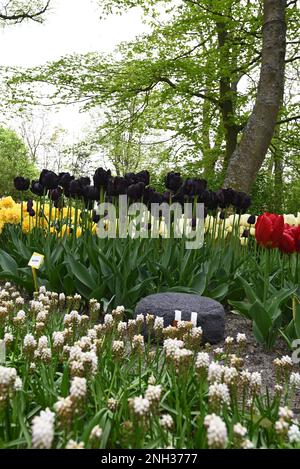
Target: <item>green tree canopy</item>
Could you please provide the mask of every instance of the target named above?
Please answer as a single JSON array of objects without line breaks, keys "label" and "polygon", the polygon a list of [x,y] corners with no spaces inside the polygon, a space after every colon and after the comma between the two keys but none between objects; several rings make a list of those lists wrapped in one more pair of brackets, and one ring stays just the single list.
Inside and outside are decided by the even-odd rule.
[{"label": "green tree canopy", "polygon": [[37,174],[37,170],[34,164],[29,160],[28,151],[24,143],[14,131],[1,127],[0,128],[0,197],[10,195],[17,197],[17,194],[14,188],[13,180],[16,176],[21,175],[25,177],[32,178]]}]

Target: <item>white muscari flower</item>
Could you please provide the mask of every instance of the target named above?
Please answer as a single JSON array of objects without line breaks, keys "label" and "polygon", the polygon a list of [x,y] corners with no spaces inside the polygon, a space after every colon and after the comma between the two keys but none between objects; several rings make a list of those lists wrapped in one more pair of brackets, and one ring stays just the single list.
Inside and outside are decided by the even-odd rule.
[{"label": "white muscari flower", "polygon": [[5,333],[4,336],[4,341],[6,345],[7,345],[13,342],[14,339],[13,334],[9,333]]},{"label": "white muscari flower", "polygon": [[214,383],[209,386],[208,394],[210,403],[218,402],[217,403],[222,405],[223,404],[229,405],[230,403],[230,395],[229,390],[227,384],[223,383]]},{"label": "white muscari flower", "polygon": [[54,436],[54,430],[55,414],[47,408],[47,409],[40,412],[39,416],[34,417],[32,424],[32,445],[34,449],[51,449],[52,444]]},{"label": "white muscari flower", "polygon": [[149,400],[150,404],[157,403],[159,402],[161,398],[161,394],[162,390],[161,385],[153,385],[149,384],[146,390],[145,394],[145,398]]},{"label": "white muscari flower", "polygon": [[215,362],[211,362],[208,369],[208,382],[211,383],[216,382],[220,383],[222,380],[224,368],[224,366],[220,365],[221,364]]},{"label": "white muscari flower", "polygon": [[209,448],[222,449],[226,447],[227,441],[227,429],[225,424],[223,420],[218,416],[214,414],[211,414],[206,416],[204,420],[204,424],[207,429],[207,436],[208,444]]},{"label": "white muscari flower", "polygon": [[288,432],[288,437],[289,441],[291,444],[296,443],[300,443],[300,431],[298,425],[294,424],[292,424],[289,429]]},{"label": "white muscari flower", "polygon": [[147,415],[149,413],[150,409],[150,403],[148,399],[144,398],[140,396],[130,399],[129,400],[129,404],[133,411],[135,415],[142,417]]},{"label": "white muscari flower", "polygon": [[242,333],[238,333],[236,337],[236,340],[238,344],[243,344],[247,342],[246,334]]},{"label": "white muscari flower", "polygon": [[89,437],[90,441],[97,441],[101,439],[103,431],[99,425],[96,425],[92,430]]},{"label": "white muscari flower", "polygon": [[260,372],[253,372],[251,375],[250,381],[250,385],[252,389],[252,390],[257,391],[261,388],[262,383],[262,379],[261,374]]},{"label": "white muscari flower", "polygon": [[161,416],[160,420],[160,424],[163,429],[167,430],[171,430],[174,424],[172,416],[169,414],[165,414]]},{"label": "white muscari flower", "polygon": [[224,374],[223,378],[225,383],[229,385],[231,385],[233,384],[237,381],[238,377],[238,371],[233,367],[229,367],[225,366],[224,369]]},{"label": "white muscari flower", "polygon": [[23,344],[24,348],[24,349],[28,350],[32,350],[36,348],[37,344],[36,340],[32,334],[26,334],[24,338]]},{"label": "white muscari flower", "polygon": [[110,314],[105,314],[104,319],[104,324],[107,326],[111,326],[113,323],[113,316]]},{"label": "white muscari flower", "polygon": [[286,406],[284,407],[279,407],[279,409],[278,413],[279,417],[285,420],[289,420],[293,419],[294,414],[293,411]]},{"label": "white muscari flower", "polygon": [[184,347],[184,343],[182,340],[174,339],[169,338],[169,339],[164,340],[163,344],[163,348],[165,352],[167,357],[173,357],[177,349],[183,348]]},{"label": "white muscari flower", "polygon": [[38,341],[38,349],[40,349],[40,350],[44,348],[47,348],[48,346],[48,340],[46,336],[41,336]]},{"label": "white muscari flower", "polygon": [[290,385],[296,388],[296,389],[300,389],[300,374],[298,373],[293,372],[290,376]]},{"label": "white muscari flower", "polygon": [[71,439],[72,440],[69,440],[65,448],[66,449],[72,450],[77,449],[84,449],[84,443],[82,442],[77,443],[75,440]]},{"label": "white muscari flower", "polygon": [[120,323],[119,321],[117,328],[117,332],[122,335],[126,333],[127,331],[127,323],[122,321]]},{"label": "white muscari flower", "polygon": [[52,335],[53,346],[56,348],[61,348],[64,346],[64,342],[65,338],[64,337],[64,333],[60,331],[54,331]]},{"label": "white muscari flower", "polygon": [[23,382],[22,384],[22,380],[18,375],[15,380],[14,386],[14,390],[16,391],[20,391],[22,390]]},{"label": "white muscari flower", "polygon": [[70,396],[76,401],[81,401],[86,397],[87,391],[87,383],[85,378],[75,377],[72,380],[70,390]]},{"label": "white muscari flower", "polygon": [[208,369],[210,362],[210,358],[208,353],[206,352],[199,352],[197,355],[196,359],[195,366],[197,370],[206,369],[204,370]]},{"label": "white muscari flower", "polygon": [[239,423],[238,423],[234,425],[233,430],[234,434],[239,437],[242,438],[244,438],[245,437],[247,433],[247,429]]},{"label": "white muscari flower", "polygon": [[157,331],[162,331],[162,330],[164,327],[164,319],[165,318],[156,316],[154,322],[154,330]]}]

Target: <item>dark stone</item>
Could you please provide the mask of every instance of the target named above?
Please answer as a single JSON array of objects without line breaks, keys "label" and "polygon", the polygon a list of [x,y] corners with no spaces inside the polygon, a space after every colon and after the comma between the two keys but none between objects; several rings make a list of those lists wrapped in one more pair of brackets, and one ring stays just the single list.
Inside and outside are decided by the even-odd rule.
[{"label": "dark stone", "polygon": [[161,293],[150,295],[144,298],[136,305],[135,312],[135,318],[137,314],[160,316],[164,318],[164,327],[172,325],[175,318],[175,310],[181,311],[181,320],[190,321],[192,312],[197,313],[197,327],[201,326],[203,333],[203,343],[209,343],[214,344],[220,342],[224,339],[225,317],[225,312],[223,306],[218,302],[212,299],[193,294],[179,293]]}]

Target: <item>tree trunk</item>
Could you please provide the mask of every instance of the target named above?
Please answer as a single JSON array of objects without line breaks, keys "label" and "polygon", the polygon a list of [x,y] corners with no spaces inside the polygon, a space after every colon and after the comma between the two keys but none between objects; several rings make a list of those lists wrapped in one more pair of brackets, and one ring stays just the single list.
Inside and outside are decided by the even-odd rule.
[{"label": "tree trunk", "polygon": [[228,33],[225,22],[216,22],[218,38],[218,44],[220,56],[220,74],[221,76],[219,84],[220,96],[220,107],[225,136],[225,143],[226,147],[225,150],[224,167],[226,170],[230,159],[236,147],[239,130],[235,122],[234,96],[235,92],[232,88],[230,78],[230,73],[229,69],[232,57],[228,43]]},{"label": "tree trunk", "polygon": [[286,0],[264,0],[263,39],[261,68],[256,101],[252,113],[244,130],[240,144],[236,148],[230,159],[225,179],[224,186],[233,188],[249,193],[265,157],[273,135],[277,118],[283,98],[286,42],[286,27],[285,18]]}]

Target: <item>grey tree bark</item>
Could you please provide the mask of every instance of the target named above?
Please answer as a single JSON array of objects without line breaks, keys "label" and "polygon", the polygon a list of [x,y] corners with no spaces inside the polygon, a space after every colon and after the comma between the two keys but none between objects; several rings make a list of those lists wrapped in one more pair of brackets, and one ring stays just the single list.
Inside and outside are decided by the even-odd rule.
[{"label": "grey tree bark", "polygon": [[264,0],[263,31],[262,60],[256,101],[252,113],[244,130],[240,143],[236,148],[230,159],[225,178],[224,187],[229,187],[249,193],[259,170],[264,160],[274,132],[277,118],[283,98],[284,88],[285,55],[286,49],[286,24],[285,20],[286,0]]}]

